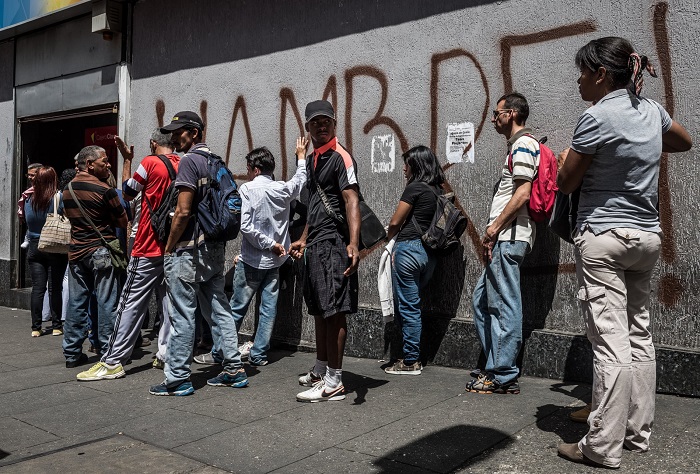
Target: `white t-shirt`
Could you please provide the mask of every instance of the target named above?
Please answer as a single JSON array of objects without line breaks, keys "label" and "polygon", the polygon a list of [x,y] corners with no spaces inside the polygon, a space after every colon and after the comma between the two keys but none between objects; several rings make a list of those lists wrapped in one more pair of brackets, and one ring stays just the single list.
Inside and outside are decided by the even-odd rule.
[{"label": "white t-shirt", "polygon": [[[501,214],[512,197],[515,191],[514,180],[523,180],[532,182],[540,160],[540,150],[538,140],[526,135],[532,133],[530,129],[524,128],[509,139],[509,155],[506,155],[502,170],[502,175],[492,202],[488,224],[489,225]],[[535,237],[535,228],[528,212],[527,205],[523,205],[516,213],[516,217],[510,225],[500,232],[498,241],[526,241],[532,249]],[[512,173],[509,167],[509,156],[512,152]]]}]

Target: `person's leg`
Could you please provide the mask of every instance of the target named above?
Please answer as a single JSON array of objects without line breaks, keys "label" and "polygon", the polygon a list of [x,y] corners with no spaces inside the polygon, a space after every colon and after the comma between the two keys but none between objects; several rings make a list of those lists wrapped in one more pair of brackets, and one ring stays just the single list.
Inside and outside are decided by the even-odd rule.
[{"label": "person's leg", "polygon": [[592,346],[594,357],[592,408],[589,431],[577,445],[580,450],[589,460],[614,468],[620,465],[628,417],[632,383],[631,352],[629,340],[625,272],[630,252],[630,244],[611,231],[596,235],[586,230],[574,238],[577,256],[581,264],[578,298],[586,321],[587,334]]},{"label": "person's leg", "polygon": [[69,270],[68,265],[66,265],[65,272],[63,277],[62,288],[62,321],[65,321],[66,316],[68,309],[68,305],[70,297],[69,292],[69,285],[68,280]]},{"label": "person's leg", "polygon": [[491,331],[492,353],[492,366],[487,365],[486,371],[494,375],[494,381],[499,385],[506,385],[518,379],[519,371],[516,361],[522,345],[522,307],[520,281],[520,268],[528,248],[527,242],[515,241],[500,241],[494,246],[490,268],[492,272],[487,272],[487,296],[490,313],[494,318],[490,327]]},{"label": "person's leg", "polygon": [[337,370],[342,369],[342,365],[347,333],[347,325],[345,313],[339,313],[326,319],[326,339],[325,344],[327,349],[328,363],[328,367]]},{"label": "person's leg", "polygon": [[157,279],[155,290],[156,290],[156,299],[160,307],[158,312],[160,319],[160,325],[158,333],[158,350],[156,356],[160,361],[165,361],[167,351],[167,347],[170,336],[171,323],[169,303],[164,276],[163,266],[161,262],[161,272]]},{"label": "person's leg", "polygon": [[420,359],[420,344],[422,328],[420,290],[421,276],[428,262],[427,255],[420,240],[396,242],[392,257],[392,285],[394,294],[395,310],[397,318],[400,322],[403,338],[404,365],[412,365]]},{"label": "person's leg", "polygon": [[195,281],[195,265],[193,257],[193,249],[164,257],[164,268],[171,319],[171,329],[164,366],[165,382],[166,386],[175,386],[187,380],[190,375],[190,368],[193,352],[194,339],[195,309],[197,305],[197,294],[199,286]]},{"label": "person's leg", "polygon": [[96,347],[102,355],[108,351],[110,339],[115,327],[115,322],[118,311],[120,288],[121,271],[117,271],[112,265],[110,253],[106,247],[99,247],[91,256],[94,281],[95,294],[97,301],[97,333],[99,348]]},{"label": "person's leg", "polygon": [[50,263],[50,269],[49,292],[51,312],[53,330],[62,330],[63,325],[62,320],[63,299],[62,295],[63,279],[65,274],[67,263],[67,255],[56,254],[51,256]]},{"label": "person's leg", "polygon": [[650,291],[650,283],[652,272],[659,255],[661,239],[659,235],[642,231],[640,253],[638,263],[627,270],[625,274],[627,286],[627,305],[629,336],[631,351],[631,390],[629,411],[624,444],[629,450],[645,452],[649,449],[649,441],[655,413],[656,371],[655,351],[652,339],[650,317],[648,307]]},{"label": "person's leg", "polygon": [[107,348],[100,361],[109,365],[124,364],[130,357],[135,347],[146,313],[152,291],[157,284],[162,275],[162,257],[132,257],[129,262],[124,287],[122,291],[115,320],[114,329]]},{"label": "person's leg", "polygon": [[28,255],[28,262],[32,284],[31,299],[31,307],[32,331],[42,331],[42,317],[44,302],[44,297],[46,292],[48,277],[48,264],[46,260],[38,249],[38,241],[31,240],[29,244]]},{"label": "person's leg", "polygon": [[199,288],[198,301],[205,319],[209,319],[212,324],[212,333],[223,358],[222,362],[223,370],[219,375],[207,381],[207,385],[240,388],[248,386],[248,380],[242,365],[238,344],[238,340],[235,322],[224,290],[225,280],[223,269],[225,248],[223,243],[206,243],[197,250],[198,264],[197,273],[201,281]]},{"label": "person's leg", "polygon": [[230,300],[230,306],[236,326],[236,331],[239,331],[250,304],[260,285],[265,274],[265,270],[260,270],[244,263],[245,262],[239,261],[234,270],[233,285],[233,294]]},{"label": "person's leg", "polygon": [[81,358],[83,343],[87,335],[89,325],[88,314],[88,307],[93,290],[94,281],[88,265],[89,257],[69,263],[69,286],[70,296],[66,318],[64,322],[63,352],[67,362],[76,362]]},{"label": "person's leg", "polygon": [[253,347],[251,349],[249,359],[252,364],[261,365],[267,363],[267,353],[270,347],[270,343],[276,317],[279,292],[279,268],[271,268],[273,269],[260,270],[264,275],[260,283],[261,291],[260,296],[261,302],[259,312],[259,320],[255,335]]},{"label": "person's leg", "polygon": [[493,356],[491,340],[491,316],[489,312],[487,289],[487,276],[488,266],[482,272],[477,282],[473,291],[472,301],[472,305],[474,313],[474,325],[482,347],[482,351],[486,359],[486,366],[493,367]]}]

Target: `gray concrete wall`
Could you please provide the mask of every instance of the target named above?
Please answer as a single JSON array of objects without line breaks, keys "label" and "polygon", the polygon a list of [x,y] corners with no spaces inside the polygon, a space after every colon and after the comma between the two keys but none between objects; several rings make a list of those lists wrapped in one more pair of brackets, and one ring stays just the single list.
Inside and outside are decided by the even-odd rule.
[{"label": "gray concrete wall", "polygon": [[[0,260],[9,260],[11,247],[13,239],[13,229],[16,218],[15,210],[17,197],[13,193],[15,187],[13,177],[15,173],[14,157],[14,140],[15,139],[13,89],[14,55],[14,41],[0,43],[0,89],[0,216],[1,221],[0,228]],[[9,281],[3,277],[7,276],[2,272],[2,280]]]},{"label": "gray concrete wall", "polygon": [[[443,261],[427,293],[425,309],[430,316],[445,321],[441,342],[455,336],[453,324],[471,319],[471,293],[482,266],[475,245],[486,223],[492,189],[504,156],[505,140],[494,132],[488,117],[499,96],[512,88],[526,94],[531,104],[530,124],[538,135],[546,135],[554,151],[567,147],[578,116],[587,108],[578,95],[573,57],[578,48],[593,38],[612,35],[627,37],[658,67],[659,79],[645,78],[645,94],[664,104],[671,114],[688,128],[696,144],[700,138],[696,104],[700,101],[693,66],[697,57],[696,39],[700,33],[700,3],[692,1],[665,2],[623,0],[612,5],[606,1],[575,2],[568,0],[549,4],[545,12],[538,1],[423,2],[409,1],[297,2],[294,8],[272,0],[187,2],[176,0],[139,2],[134,7],[130,138],[139,154],[146,154],[149,130],[183,108],[200,111],[208,125],[205,139],[217,153],[225,157],[234,173],[245,173],[244,155],[253,147],[267,145],[279,159],[278,177],[292,175],[294,139],[299,132],[305,103],[325,96],[337,105],[339,139],[353,152],[359,166],[359,180],[366,199],[385,223],[389,221],[403,188],[401,151],[419,143],[432,146],[444,163],[447,123],[472,122],[476,128],[475,161],[451,165],[446,176],[473,225],[463,239],[464,248]],[[698,271],[698,150],[662,159],[660,210],[665,235],[663,253],[654,275],[651,305],[656,343],[693,350],[700,349],[700,318],[696,311],[700,286]],[[540,227],[536,245],[522,272],[526,330],[578,335],[584,330],[576,304],[572,248]],[[279,336],[308,342],[314,341],[308,319],[301,319],[300,293],[287,291],[279,316],[293,322]],[[361,305],[374,310],[379,304],[375,281],[379,251],[366,255],[360,267]],[[384,165],[372,167],[373,138],[391,134],[395,144],[395,157]]]}]

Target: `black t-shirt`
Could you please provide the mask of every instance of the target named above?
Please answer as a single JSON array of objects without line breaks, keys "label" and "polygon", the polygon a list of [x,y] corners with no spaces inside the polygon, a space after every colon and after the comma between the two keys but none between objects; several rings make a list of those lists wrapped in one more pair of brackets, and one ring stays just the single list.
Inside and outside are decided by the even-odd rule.
[{"label": "black t-shirt", "polygon": [[[342,196],[342,191],[353,185],[358,185],[355,171],[357,167],[354,158],[335,139],[319,149],[320,153],[316,158],[313,153],[307,158],[307,168],[309,199],[307,222],[309,228],[307,240],[307,246],[320,241],[335,238],[336,234],[342,235],[347,242],[348,237],[345,226],[329,216],[318,192],[316,186],[316,181],[327,197],[331,209],[345,220],[346,216],[345,203]],[[315,161],[315,169],[311,169]]]},{"label": "black t-shirt", "polygon": [[[401,241],[420,239],[432,222],[436,210],[437,202],[437,197],[435,193],[442,194],[441,188],[431,186],[426,183],[413,181],[407,185],[402,195],[400,200],[412,206],[408,216],[403,227],[398,234],[396,240]],[[421,230],[420,234],[413,222],[414,215]]]}]

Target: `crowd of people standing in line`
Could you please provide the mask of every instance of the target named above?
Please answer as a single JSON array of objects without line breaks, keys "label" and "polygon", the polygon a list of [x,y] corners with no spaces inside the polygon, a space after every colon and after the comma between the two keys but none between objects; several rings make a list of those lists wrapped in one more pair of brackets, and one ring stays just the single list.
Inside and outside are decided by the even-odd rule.
[{"label": "crowd of people standing in line", "polygon": [[[190,363],[217,364],[224,369],[207,385],[241,388],[249,384],[242,358],[254,366],[266,366],[279,295],[279,268],[289,257],[304,260],[304,295],[309,314],[314,317],[317,354],[314,366],[298,380],[307,389],[296,395],[301,402],[340,401],[346,397],[342,374],[348,315],[357,312],[360,221],[360,190],[355,159],[337,140],[335,110],[323,99],[306,105],[305,122],[313,150],[307,155],[308,141],[303,136],[296,141],[297,171],[288,182],[274,180],[275,158],[266,147],[255,149],[246,156],[248,181],[241,186],[241,249],[234,272],[232,298],[228,301],[224,292],[225,243],[209,241],[198,224],[197,211],[209,178],[207,161],[212,152],[203,141],[204,123],[195,112],[182,111],[150,137],[151,152],[130,177],[133,148],[117,140],[125,164],[123,200],[141,199],[140,218],[125,276],[112,266],[104,241],[116,240],[115,228],[126,228],[127,216],[115,189],[104,183],[111,171],[104,149],[90,145],[78,153],[72,191],[56,198],[56,173],[42,166],[33,178],[34,188],[19,202],[28,225],[29,259],[32,276],[32,332],[41,331],[40,303],[48,278],[54,334],[61,331],[61,297],[56,291],[68,264],[70,302],[63,327],[66,367],[76,367],[88,361],[81,348],[88,331],[88,305],[95,296],[100,361],[76,376],[81,382],[125,377],[124,366],[136,344],[151,292],[156,290],[164,314],[154,366],[164,370],[165,380],[149,390],[154,395],[189,395],[195,392],[190,380]],[[580,98],[591,105],[579,118],[570,146],[559,155],[558,186],[563,193],[580,192],[577,218],[573,232],[580,304],[594,355],[594,377],[587,435],[579,442],[559,445],[559,455],[572,461],[613,468],[619,467],[623,449],[646,452],[653,423],[656,367],[648,307],[651,274],[659,255],[661,235],[658,212],[658,177],[661,152],[684,152],[692,146],[690,135],[657,103],[641,95],[643,71],[656,75],[646,57],[638,55],[626,39],[610,37],[591,41],[576,53]],[[465,389],[473,393],[520,393],[516,361],[522,345],[522,305],[520,291],[520,266],[535,241],[535,226],[526,208],[540,161],[540,144],[526,124],[530,108],[524,95],[512,92],[498,99],[491,121],[497,133],[505,136],[507,149],[482,240],[484,270],[473,291],[474,324],[485,355],[485,368],[473,371]],[[406,186],[388,226],[392,287],[396,320],[403,336],[403,358],[385,368],[387,375],[417,375],[421,374],[421,291],[434,273],[438,258],[422,245],[421,237],[432,221],[445,178],[438,160],[431,149],[418,145],[403,154]],[[35,242],[46,214],[57,209],[71,219],[72,237],[69,257],[42,255]],[[149,221],[170,185],[172,173],[179,193],[167,241],[158,240]],[[309,194],[306,226],[300,238],[292,242],[289,235],[290,207],[305,186]],[[260,295],[260,318],[254,341],[239,347],[238,330],[255,293]],[[193,357],[197,314],[210,323],[213,340],[211,352]]]}]

